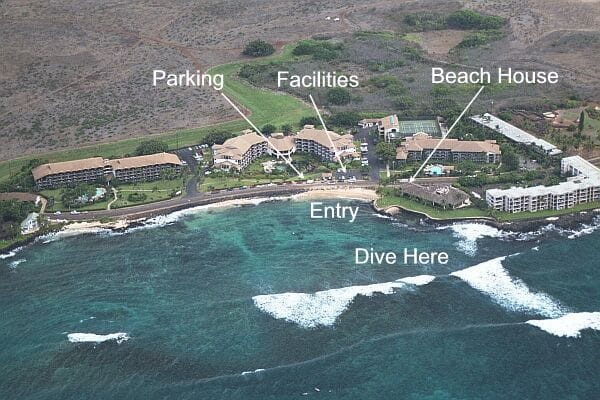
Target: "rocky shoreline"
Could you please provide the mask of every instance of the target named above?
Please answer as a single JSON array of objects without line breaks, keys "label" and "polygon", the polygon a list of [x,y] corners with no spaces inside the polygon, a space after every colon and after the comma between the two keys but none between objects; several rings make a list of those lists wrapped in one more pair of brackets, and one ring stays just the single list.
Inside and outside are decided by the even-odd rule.
[{"label": "rocky shoreline", "polygon": [[535,218],[524,220],[507,222],[499,221],[489,218],[474,217],[472,218],[459,218],[439,219],[433,218],[423,213],[411,210],[404,209],[397,206],[392,206],[385,208],[380,208],[373,202],[373,209],[379,214],[401,219],[403,214],[424,219],[433,223],[444,224],[465,222],[469,222],[485,224],[496,228],[500,230],[507,230],[517,232],[529,232],[537,230],[542,227],[551,224],[558,228],[567,229],[573,229],[585,224],[593,223],[596,217],[600,217],[600,208],[591,210],[572,213],[559,216],[542,218]]}]

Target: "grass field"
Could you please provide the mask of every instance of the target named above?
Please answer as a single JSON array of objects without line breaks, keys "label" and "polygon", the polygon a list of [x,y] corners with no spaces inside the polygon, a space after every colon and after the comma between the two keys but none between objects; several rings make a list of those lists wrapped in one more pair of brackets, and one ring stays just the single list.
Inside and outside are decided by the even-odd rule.
[{"label": "grass field", "polygon": [[492,218],[502,222],[506,222],[521,221],[547,218],[570,214],[600,208],[600,202],[596,202],[580,204],[572,208],[560,210],[547,210],[531,213],[532,212],[512,213],[499,213],[472,207],[457,209],[449,209],[445,210],[420,203],[405,197],[389,194],[385,194],[376,201],[377,206],[385,208],[393,206],[397,206],[403,209],[424,214],[433,219],[451,219],[474,218]]},{"label": "grass field", "polygon": [[[296,125],[303,116],[313,115],[313,111],[309,105],[290,95],[254,87],[237,78],[237,72],[244,63],[236,62],[215,67],[209,70],[210,74],[224,73],[224,93],[252,114],[249,118],[260,128],[264,124],[270,123],[279,127],[283,124],[289,123]],[[116,157],[132,154],[140,143],[151,138],[161,140],[167,143],[170,149],[185,147],[198,143],[204,135],[213,130],[222,130],[232,132],[239,132],[250,127],[242,119],[219,124],[191,129],[94,145],[14,159],[0,163],[0,181],[8,179],[12,173],[20,170],[30,159],[37,158],[54,162],[78,159],[96,156],[109,157]],[[253,63],[276,62],[288,60],[293,57],[291,53],[293,45],[287,45],[280,54],[249,61]]]},{"label": "grass field", "polygon": [[389,194],[386,194],[376,200],[376,206],[386,208],[392,206],[397,206],[403,209],[424,214],[433,219],[450,219],[473,218],[489,218],[490,216],[488,212],[474,207],[470,207],[458,209],[442,209],[417,202],[406,197]]},{"label": "grass field", "polygon": [[[115,187],[118,191],[118,200],[111,205],[111,209],[126,207],[134,205],[150,203],[171,198],[171,194],[178,191],[184,191],[184,185],[181,179],[176,179],[172,180],[162,180],[129,184],[121,184]],[[49,189],[41,192],[42,195],[48,199],[54,198],[54,204],[47,207],[47,212],[57,212],[55,211],[67,212],[72,210],[61,202],[62,189]],[[107,209],[108,203],[114,199],[112,192],[109,187],[105,200],[99,201],[95,203],[76,208],[77,211],[84,211],[103,210]],[[128,201],[128,195],[133,193],[142,193],[146,195],[146,199],[138,202],[132,202]]]}]

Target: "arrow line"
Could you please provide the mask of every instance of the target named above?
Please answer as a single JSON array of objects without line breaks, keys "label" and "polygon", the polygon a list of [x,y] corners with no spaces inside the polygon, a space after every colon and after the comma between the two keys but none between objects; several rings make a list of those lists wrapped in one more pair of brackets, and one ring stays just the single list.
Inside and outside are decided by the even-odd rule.
[{"label": "arrow line", "polygon": [[457,118],[454,122],[450,128],[446,133],[440,140],[433,150],[419,168],[416,172],[409,180],[410,184],[415,181],[415,179],[441,145],[466,112],[482,91],[485,86],[481,86],[481,87]]},{"label": "arrow line", "polygon": [[292,164],[291,157],[289,159],[284,156],[271,142],[268,137],[263,134],[242,112],[225,94],[221,92],[221,94],[225,99],[243,118],[260,136],[266,140],[269,145],[277,154],[277,156],[282,158],[297,174],[302,180],[305,176]]},{"label": "arrow line", "polygon": [[309,94],[310,99],[314,108],[323,127],[326,133],[330,143],[334,150],[335,157],[337,158],[341,167],[341,169],[345,174],[346,172],[346,168],[341,159],[341,157],[339,157],[338,151],[332,139],[331,138],[322,117],[314,100],[312,96],[312,95]]}]

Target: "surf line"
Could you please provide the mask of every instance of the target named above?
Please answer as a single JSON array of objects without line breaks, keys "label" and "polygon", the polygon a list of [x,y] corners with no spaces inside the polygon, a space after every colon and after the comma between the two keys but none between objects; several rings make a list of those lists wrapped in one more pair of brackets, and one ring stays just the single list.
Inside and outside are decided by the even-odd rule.
[{"label": "surf line", "polygon": [[415,173],[409,180],[410,183],[413,183],[418,175],[441,145],[444,141],[449,135],[457,124],[461,119],[466,112],[471,106],[486,86],[481,86],[481,87],[474,96],[457,118],[446,133],[440,140],[419,168]]},{"label": "surf line", "polygon": [[241,111],[233,102],[231,99],[221,92],[221,95],[242,117],[262,138],[266,140],[270,147],[275,150],[278,156],[279,157],[283,158],[286,163],[294,170],[302,180],[305,176],[292,164],[291,159],[284,156],[272,143],[244,114]]}]

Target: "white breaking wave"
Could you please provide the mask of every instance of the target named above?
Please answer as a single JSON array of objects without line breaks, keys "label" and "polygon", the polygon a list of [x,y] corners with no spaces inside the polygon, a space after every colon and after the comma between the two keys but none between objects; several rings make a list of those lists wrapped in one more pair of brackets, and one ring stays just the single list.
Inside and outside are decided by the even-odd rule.
[{"label": "white breaking wave", "polygon": [[18,247],[7,253],[1,254],[0,255],[0,259],[4,259],[14,257],[17,253],[23,249],[23,247]]},{"label": "white breaking wave", "polygon": [[465,269],[453,272],[449,275],[457,277],[469,284],[472,287],[488,295],[498,304],[512,311],[526,312],[530,312],[549,317],[557,317],[564,314],[568,311],[550,296],[544,293],[536,292],[532,292],[522,280],[510,276],[508,271],[503,267],[502,262],[506,257],[499,257]]},{"label": "white breaking wave", "polygon": [[437,229],[451,229],[453,232],[453,236],[460,239],[456,244],[457,249],[468,255],[473,256],[476,254],[477,248],[477,240],[485,237],[500,238],[508,236],[509,234],[496,228],[482,223],[456,223],[446,227],[442,227]]},{"label": "white breaking wave", "polygon": [[600,312],[580,312],[578,313],[570,313],[554,319],[536,320],[532,320],[526,321],[526,323],[537,327],[553,335],[561,337],[568,337],[577,338],[581,336],[581,330],[590,329],[600,331]]},{"label": "white breaking wave", "polygon": [[19,259],[14,261],[13,261],[9,264],[9,268],[14,269],[16,269],[18,265],[22,264],[22,263],[26,262],[26,259]]},{"label": "white breaking wave", "polygon": [[99,343],[107,341],[114,340],[119,344],[130,339],[129,335],[126,333],[120,332],[116,333],[101,335],[90,333],[71,333],[67,335],[70,342],[75,343],[90,342],[95,343]]},{"label": "white breaking wave", "polygon": [[286,293],[267,295],[259,295],[252,298],[256,307],[277,319],[282,319],[305,328],[314,328],[320,326],[332,326],[337,319],[348,307],[357,295],[361,295],[369,297],[377,293],[386,294],[392,294],[396,288],[400,288],[409,285],[424,285],[434,280],[435,276],[422,275],[414,277],[403,278],[396,281],[390,282],[333,289],[311,293]]},{"label": "white breaking wave", "polygon": [[166,226],[175,223],[185,216],[192,215],[207,211],[213,209],[221,209],[246,205],[258,205],[262,203],[272,201],[288,200],[292,197],[268,197],[264,198],[254,198],[229,200],[221,202],[198,206],[177,211],[171,213],[166,215],[160,215],[146,220],[142,225],[128,229],[126,232],[132,232],[145,229]]}]

